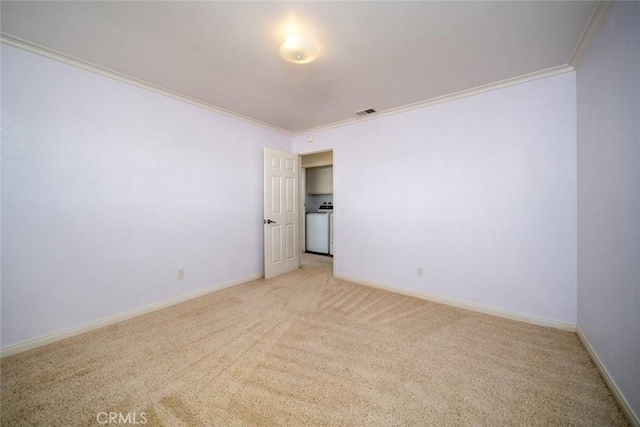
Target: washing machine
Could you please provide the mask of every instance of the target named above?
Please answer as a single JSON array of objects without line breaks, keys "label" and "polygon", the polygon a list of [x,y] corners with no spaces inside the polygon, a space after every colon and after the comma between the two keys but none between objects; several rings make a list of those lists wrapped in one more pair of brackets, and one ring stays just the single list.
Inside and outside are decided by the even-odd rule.
[{"label": "washing machine", "polygon": [[334,239],[334,213],[332,212],[328,215],[330,216],[329,223],[329,241],[330,239],[329,246],[329,253],[332,257],[333,255]]},{"label": "washing machine", "polygon": [[329,237],[330,229],[330,220],[332,213],[328,212],[311,212],[306,214],[306,252],[311,252],[321,254],[328,255],[330,251],[330,241]]}]

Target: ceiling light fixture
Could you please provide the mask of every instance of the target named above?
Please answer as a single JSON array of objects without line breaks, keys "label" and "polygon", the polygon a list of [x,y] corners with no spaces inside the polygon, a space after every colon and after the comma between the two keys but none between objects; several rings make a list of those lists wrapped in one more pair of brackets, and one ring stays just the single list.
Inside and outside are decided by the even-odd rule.
[{"label": "ceiling light fixture", "polygon": [[314,43],[308,40],[302,35],[294,35],[287,37],[287,38],[280,48],[280,55],[286,60],[293,63],[304,64],[313,61],[318,55],[318,48]]}]

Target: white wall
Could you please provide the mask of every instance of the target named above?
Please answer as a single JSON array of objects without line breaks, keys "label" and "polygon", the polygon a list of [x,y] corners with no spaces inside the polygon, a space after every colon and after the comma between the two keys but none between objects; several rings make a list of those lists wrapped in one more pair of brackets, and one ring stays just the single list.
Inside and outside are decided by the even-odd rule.
[{"label": "white wall", "polygon": [[[336,274],[349,276],[574,324],[576,320],[576,129],[575,73],[568,73],[399,114],[379,118],[314,133],[314,142],[308,143],[305,135],[294,138],[294,151],[302,154],[334,147],[334,189],[336,220]],[[416,276],[417,266],[425,267],[424,279]]]},{"label": "white wall", "polygon": [[[45,58],[2,45],[2,171],[2,347],[229,281],[259,274],[263,271],[262,178],[262,154],[264,146],[290,151],[292,138]],[[176,280],[177,267],[185,266],[185,280]]]},{"label": "white wall", "polygon": [[589,45],[577,70],[578,127],[578,325],[636,415],[640,417],[640,2],[617,2]]}]

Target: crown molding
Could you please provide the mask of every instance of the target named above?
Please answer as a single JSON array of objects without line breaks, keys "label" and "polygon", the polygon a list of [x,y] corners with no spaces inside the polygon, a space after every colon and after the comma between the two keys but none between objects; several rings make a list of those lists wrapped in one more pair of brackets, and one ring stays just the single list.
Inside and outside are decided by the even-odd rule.
[{"label": "crown molding", "polygon": [[294,132],[293,136],[296,137],[365,121],[370,120],[423,108],[437,104],[451,101],[462,98],[500,89],[528,82],[574,71],[574,67],[570,65],[567,64],[558,66],[491,83],[453,93],[406,105],[381,111],[368,116],[356,117],[329,124]]},{"label": "crown molding", "polygon": [[577,67],[585,51],[591,40],[597,32],[598,29],[601,23],[611,10],[615,3],[615,0],[608,0],[606,1],[599,1],[597,6],[593,12],[587,26],[581,35],[577,45],[570,59],[569,64],[575,68]]},{"label": "crown molding", "polygon": [[4,44],[37,54],[66,64],[146,90],[183,102],[248,123],[273,131],[281,133],[288,136],[292,136],[292,132],[287,130],[234,112],[178,93],[143,81],[111,70],[54,50],[45,47],[6,33],[0,31],[0,42]]},{"label": "crown molding", "polygon": [[[423,108],[433,105],[512,86],[543,78],[549,77],[574,71],[574,67],[567,64],[487,84],[441,96],[381,111],[369,116],[356,117],[299,131],[293,132],[225,109],[119,73],[74,57],[30,42],[0,31],[0,42],[27,51],[128,84],[202,108],[264,128],[269,130],[278,132],[285,135],[294,137],[348,125]],[[604,8],[606,13],[610,7],[602,4],[611,2],[602,1],[594,13],[588,28],[597,25],[604,12],[597,12]],[[586,40],[586,34],[596,32],[593,30],[585,31],[581,40]]]}]

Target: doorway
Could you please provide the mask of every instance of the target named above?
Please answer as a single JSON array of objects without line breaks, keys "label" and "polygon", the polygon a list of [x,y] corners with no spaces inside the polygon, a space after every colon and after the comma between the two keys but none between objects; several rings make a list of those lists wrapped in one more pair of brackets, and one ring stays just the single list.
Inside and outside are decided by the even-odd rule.
[{"label": "doorway", "polygon": [[313,262],[330,263],[333,272],[335,252],[335,233],[334,202],[333,149],[318,152],[300,155],[300,215],[300,230],[301,266]]}]

